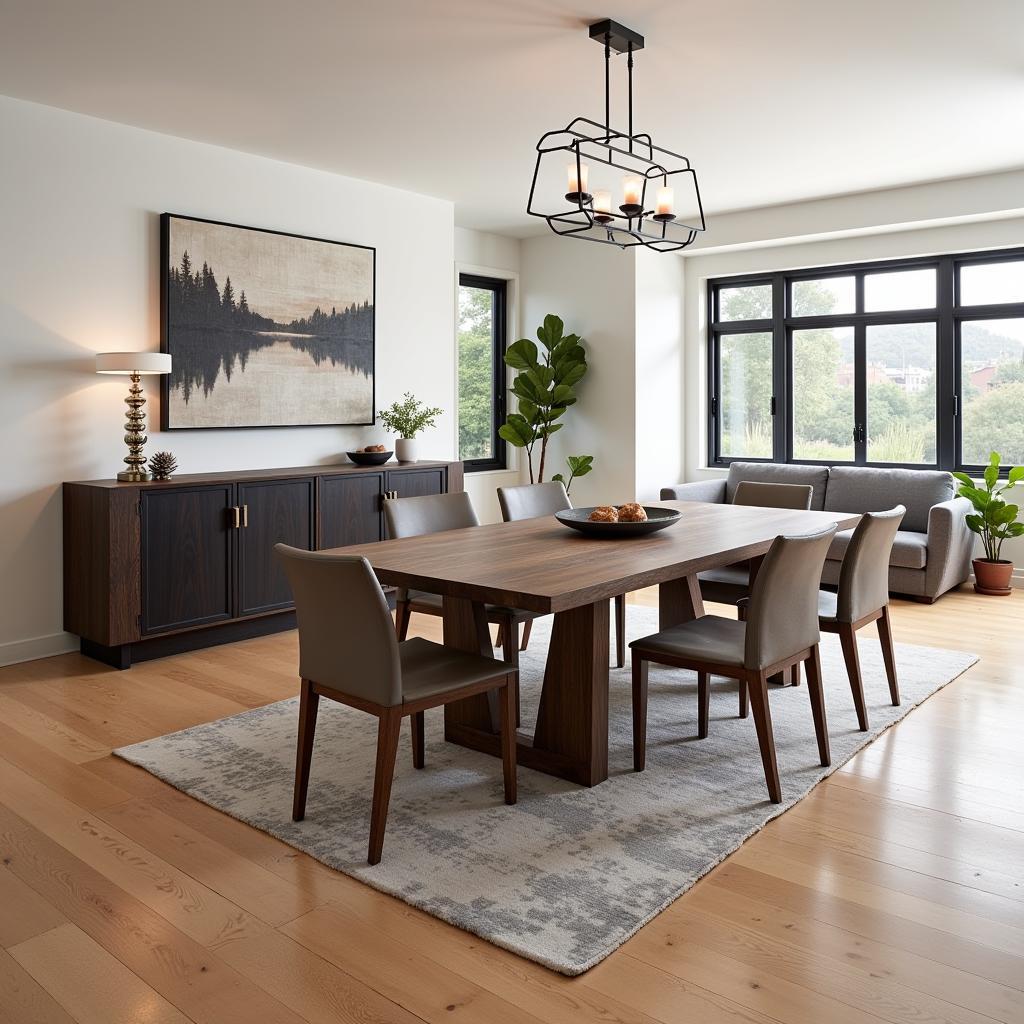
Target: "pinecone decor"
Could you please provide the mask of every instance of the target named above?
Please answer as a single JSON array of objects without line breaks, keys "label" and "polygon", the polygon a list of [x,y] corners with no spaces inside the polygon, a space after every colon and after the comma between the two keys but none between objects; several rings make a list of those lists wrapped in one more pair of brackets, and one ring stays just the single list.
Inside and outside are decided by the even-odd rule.
[{"label": "pinecone decor", "polygon": [[164,451],[153,453],[149,460],[149,469],[152,474],[154,480],[169,480],[177,469],[177,464],[175,456],[170,452]]}]

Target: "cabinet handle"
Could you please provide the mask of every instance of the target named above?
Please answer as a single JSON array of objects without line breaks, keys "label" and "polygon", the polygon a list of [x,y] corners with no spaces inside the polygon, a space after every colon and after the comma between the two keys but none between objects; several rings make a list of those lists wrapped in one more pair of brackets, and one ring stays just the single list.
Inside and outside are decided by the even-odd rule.
[{"label": "cabinet handle", "polygon": [[248,508],[247,504],[243,504],[241,510],[241,524],[243,528],[247,528],[249,524],[248,523]]},{"label": "cabinet handle", "polygon": [[233,506],[228,509],[232,517],[231,528],[238,529],[240,525],[240,508],[237,506]]}]

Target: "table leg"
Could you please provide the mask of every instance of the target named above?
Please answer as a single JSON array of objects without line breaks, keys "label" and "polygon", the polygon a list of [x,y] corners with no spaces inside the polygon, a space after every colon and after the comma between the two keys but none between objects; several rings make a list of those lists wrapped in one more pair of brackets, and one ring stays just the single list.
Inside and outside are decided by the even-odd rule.
[{"label": "table leg", "polygon": [[555,614],[533,745],[533,756],[560,770],[553,772],[588,786],[596,785],[608,778],[609,609],[609,603],[605,600]]},{"label": "table leg", "polygon": [[705,614],[698,576],[692,575],[668,581],[659,585],[659,629],[664,629],[699,618]]},{"label": "table leg", "polygon": [[[608,777],[609,601],[603,601],[555,614],[534,738],[520,731],[517,744],[518,764],[587,786],[597,785]],[[497,718],[492,719],[490,707],[482,695],[445,706],[445,738],[451,742],[498,757],[501,753]],[[445,645],[491,655],[482,608],[465,601],[445,598]]]}]

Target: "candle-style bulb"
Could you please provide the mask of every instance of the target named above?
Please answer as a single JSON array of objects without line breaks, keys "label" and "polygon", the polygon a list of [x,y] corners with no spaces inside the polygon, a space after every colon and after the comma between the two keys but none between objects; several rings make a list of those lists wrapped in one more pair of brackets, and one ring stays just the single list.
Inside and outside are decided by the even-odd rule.
[{"label": "candle-style bulb", "polygon": [[662,185],[658,190],[656,199],[654,219],[663,222],[671,221],[675,219],[674,208],[674,191],[673,187],[666,185]]},{"label": "candle-style bulb", "polygon": [[642,212],[643,208],[642,204],[643,186],[642,179],[636,175],[627,175],[622,178],[623,202],[619,208],[624,215],[632,217]]},{"label": "candle-style bulb", "polygon": [[588,189],[589,168],[586,163],[580,162],[579,164],[574,160],[567,165],[567,178],[568,188],[564,198],[568,201],[578,205],[588,203],[591,199]]},{"label": "candle-style bulb", "polygon": [[595,189],[593,193],[593,217],[596,222],[602,224],[606,224],[612,220],[611,205],[611,192],[607,189]]}]

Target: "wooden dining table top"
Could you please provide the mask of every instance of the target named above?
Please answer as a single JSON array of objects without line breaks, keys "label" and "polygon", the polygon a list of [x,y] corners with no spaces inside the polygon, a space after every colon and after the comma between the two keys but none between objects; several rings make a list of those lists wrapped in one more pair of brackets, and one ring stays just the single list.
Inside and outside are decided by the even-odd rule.
[{"label": "wooden dining table top", "polygon": [[681,521],[659,532],[634,538],[606,539],[585,536],[560,524],[553,516],[486,525],[328,550],[332,552],[365,556],[382,583],[542,613],[558,612],[766,553],[776,536],[814,533],[834,523],[840,529],[855,526],[860,517],[852,513],[792,510],[679,501],[660,501],[657,505],[681,511]]}]

